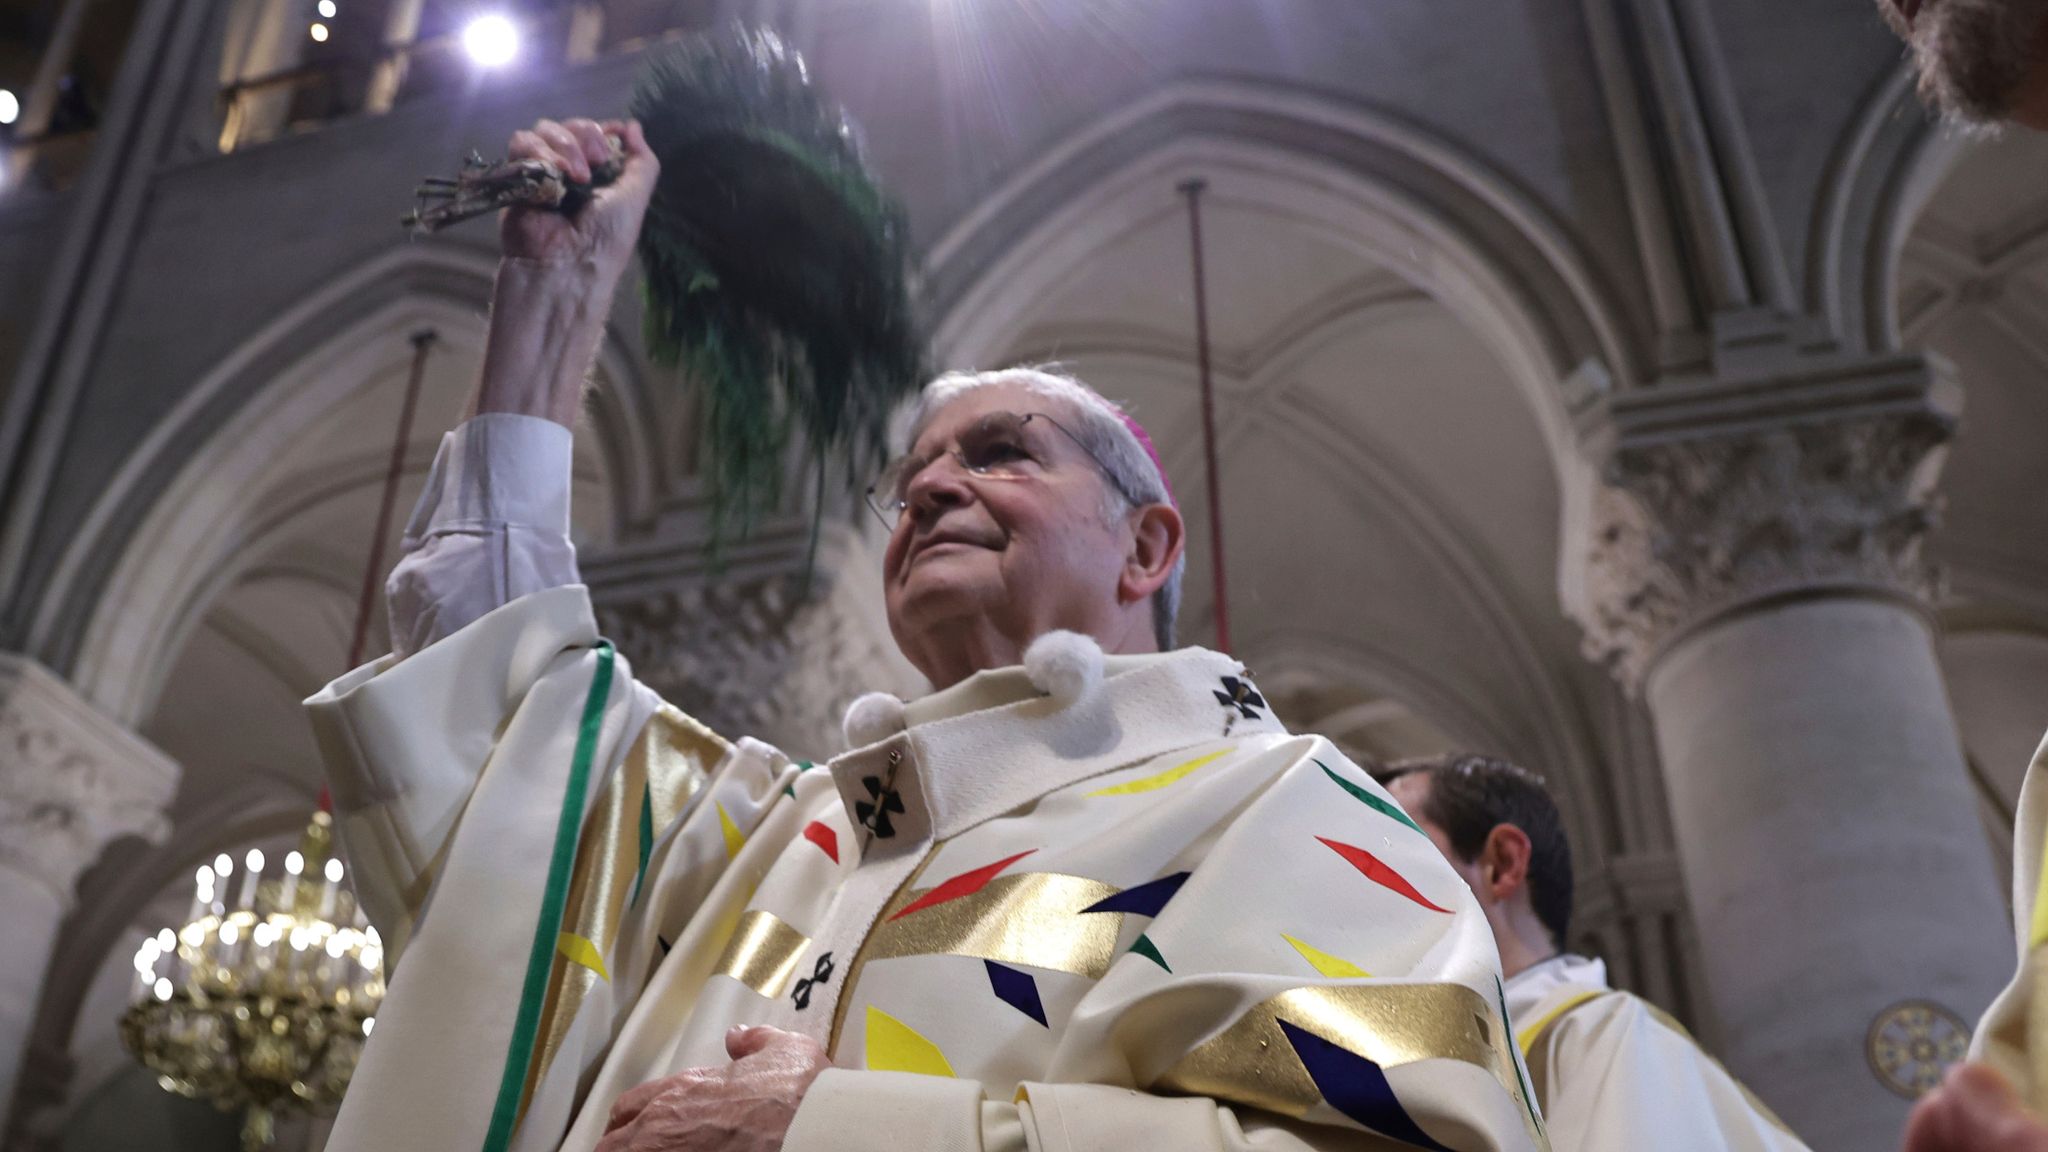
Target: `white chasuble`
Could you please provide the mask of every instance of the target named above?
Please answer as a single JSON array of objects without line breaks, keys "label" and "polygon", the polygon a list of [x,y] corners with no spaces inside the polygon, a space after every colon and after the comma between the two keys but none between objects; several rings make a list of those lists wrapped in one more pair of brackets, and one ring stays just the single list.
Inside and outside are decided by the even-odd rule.
[{"label": "white chasuble", "polygon": [[409,657],[356,670],[310,701],[362,897],[394,957],[387,996],[329,1143],[338,1152],[590,1149],[601,1139],[612,1101],[632,1087],[691,1067],[724,1065],[728,1028],[763,1023],[818,1038],[835,1062],[802,1099],[786,1148],[885,1152],[1101,1149],[1530,1149],[1546,1147],[1512,1031],[1491,934],[1468,889],[1391,798],[1324,739],[1287,734],[1236,660],[1199,649],[1109,662],[1106,677],[1075,701],[1037,694],[1016,670],[981,674],[968,711],[912,705],[904,729],[814,768],[753,740],[727,743],[660,702],[597,635],[585,590],[571,585],[518,599]]},{"label": "white chasuble", "polygon": [[1517,1039],[1554,1148],[1583,1152],[1803,1152],[1805,1145],[1718,1062],[1701,1050],[1680,1023],[1644,1000],[1609,986],[1602,961],[1565,954],[1518,973],[1507,985],[1508,1004],[1517,1024]]}]

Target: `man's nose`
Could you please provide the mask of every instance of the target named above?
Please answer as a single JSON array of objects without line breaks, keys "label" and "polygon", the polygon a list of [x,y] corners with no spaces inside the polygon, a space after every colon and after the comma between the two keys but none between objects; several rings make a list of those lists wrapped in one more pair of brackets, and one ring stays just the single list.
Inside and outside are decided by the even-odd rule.
[{"label": "man's nose", "polygon": [[967,472],[949,453],[940,457],[921,469],[914,475],[905,491],[905,500],[911,514],[918,519],[928,519],[946,510],[964,505],[972,499],[972,494],[965,481]]}]

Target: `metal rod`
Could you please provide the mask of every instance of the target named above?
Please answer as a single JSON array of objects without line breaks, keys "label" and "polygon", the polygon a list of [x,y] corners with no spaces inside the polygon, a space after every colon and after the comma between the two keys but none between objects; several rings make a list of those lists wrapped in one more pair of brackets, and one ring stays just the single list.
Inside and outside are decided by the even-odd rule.
[{"label": "metal rod", "polygon": [[423,329],[412,334],[410,338],[414,350],[409,378],[383,487],[379,514],[362,580],[352,639],[346,666],[352,670],[361,664],[368,637],[368,628],[384,559],[386,543],[423,379],[429,350],[439,337],[433,329]]},{"label": "metal rod", "polygon": [[[382,490],[379,514],[363,576],[346,669],[353,670],[361,664],[377,587],[384,560],[385,543],[394,509],[398,482],[401,477],[429,350],[439,337],[433,329],[421,329],[410,336],[414,351],[399,422]],[[333,810],[331,790],[323,784],[318,797],[318,810],[325,813]]]},{"label": "metal rod", "polygon": [[1220,483],[1215,423],[1211,347],[1208,319],[1203,235],[1201,226],[1200,199],[1208,184],[1203,178],[1191,178],[1177,186],[1187,201],[1189,219],[1206,478],[1217,650],[1229,654],[1231,647]]}]

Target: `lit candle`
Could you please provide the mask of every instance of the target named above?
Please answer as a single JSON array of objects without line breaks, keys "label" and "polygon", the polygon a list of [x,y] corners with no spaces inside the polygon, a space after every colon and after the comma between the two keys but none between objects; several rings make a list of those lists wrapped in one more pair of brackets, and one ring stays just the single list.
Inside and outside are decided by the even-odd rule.
[{"label": "lit candle", "polygon": [[234,913],[229,913],[222,921],[218,930],[219,950],[217,960],[219,966],[231,969],[235,967],[240,948],[239,946],[242,934]]},{"label": "lit candle", "polygon": [[261,871],[264,865],[264,856],[260,849],[251,849],[245,858],[245,874],[237,907],[253,910]]},{"label": "lit candle", "polygon": [[285,859],[286,874],[282,882],[280,905],[280,910],[296,919],[297,915],[295,900],[300,875],[303,871],[304,861],[302,854],[297,851],[291,851]]},{"label": "lit candle", "polygon": [[320,919],[332,922],[339,886],[344,874],[343,866],[338,859],[330,858],[326,863],[324,871],[326,880],[322,893],[319,914]]},{"label": "lit candle", "polygon": [[160,951],[154,939],[147,939],[140,947],[134,959],[136,978],[131,990],[130,1001],[140,999],[145,988],[153,984],[155,962]]},{"label": "lit candle", "polygon": [[154,940],[157,954],[167,962],[164,969],[167,974],[175,975],[178,967],[178,939],[176,933],[169,927],[160,930]]},{"label": "lit candle", "polygon": [[195,896],[185,921],[187,923],[197,920],[205,911],[212,898],[215,879],[214,869],[202,864],[195,875]]}]

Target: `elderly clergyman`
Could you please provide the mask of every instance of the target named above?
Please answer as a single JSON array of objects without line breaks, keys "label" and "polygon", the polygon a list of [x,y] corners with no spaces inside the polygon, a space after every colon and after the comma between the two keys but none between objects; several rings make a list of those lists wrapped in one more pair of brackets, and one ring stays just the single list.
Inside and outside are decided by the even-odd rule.
[{"label": "elderly clergyman", "polygon": [[849,752],[814,768],[749,738],[728,743],[659,700],[600,637],[566,536],[571,432],[580,391],[657,170],[636,125],[567,120],[515,135],[512,154],[549,160],[583,180],[613,131],[626,140],[625,175],[574,217],[509,212],[476,414],[446,437],[389,586],[395,654],[344,676],[310,701],[363,900],[395,958],[388,995],[330,1142],[334,1150],[732,1150],[1531,1149],[1545,1146],[1506,1015],[1494,943],[1469,890],[1386,792],[1324,739],[1288,734],[1236,659],[1172,644],[1184,529],[1148,440],[1111,404],[1075,381],[1032,370],[946,377],[925,389],[908,455],[883,475],[873,500],[891,529],[884,559],[887,619],[902,651],[938,690],[919,701],[866,698],[848,715]]}]

